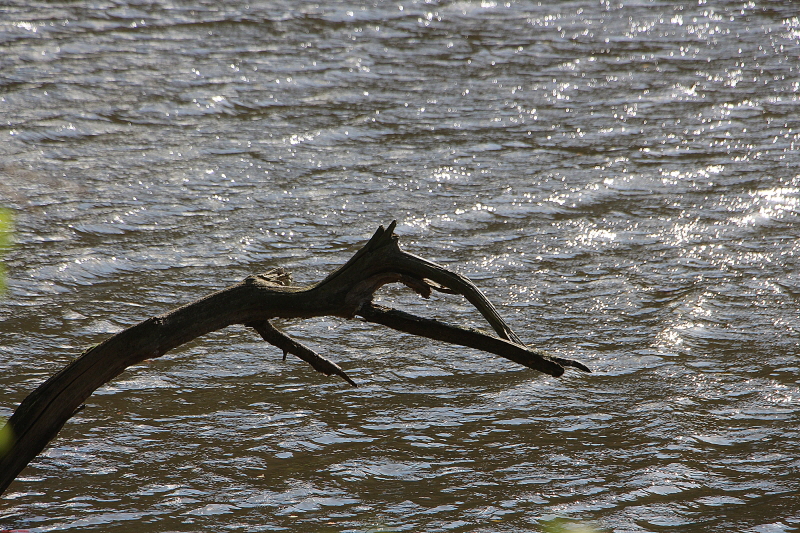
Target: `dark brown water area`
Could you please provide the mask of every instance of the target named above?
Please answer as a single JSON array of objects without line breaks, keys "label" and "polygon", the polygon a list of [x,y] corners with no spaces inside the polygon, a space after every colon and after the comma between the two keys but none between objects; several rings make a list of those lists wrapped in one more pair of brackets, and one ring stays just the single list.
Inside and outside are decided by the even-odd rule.
[{"label": "dark brown water area", "polygon": [[[289,268],[299,284],[317,281],[352,255],[378,226],[397,218],[402,247],[472,277],[527,343],[588,364],[595,372],[550,378],[484,353],[443,345],[353,320],[285,321],[278,326],[340,364],[361,387],[354,389],[280,353],[243,327],[217,332],[128,371],[97,392],[0,499],[0,528],[57,531],[554,532],[553,518],[578,520],[587,531],[780,533],[800,530],[800,19],[794,2],[762,1],[422,2],[156,1],[12,2],[0,5],[0,206],[16,213],[15,246],[5,256],[8,289],[0,301],[0,416],[8,417],[28,393],[87,347],[124,328],[273,266]],[[481,319],[465,301],[448,295],[425,300],[393,285],[379,292],[382,301],[416,314],[481,328]]]}]

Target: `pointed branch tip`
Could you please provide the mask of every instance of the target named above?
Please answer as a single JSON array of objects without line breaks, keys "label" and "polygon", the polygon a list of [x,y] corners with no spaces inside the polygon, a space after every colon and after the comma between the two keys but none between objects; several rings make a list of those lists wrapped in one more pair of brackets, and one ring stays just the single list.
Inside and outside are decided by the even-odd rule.
[{"label": "pointed branch tip", "polygon": [[263,321],[251,322],[245,325],[253,328],[265,341],[281,349],[285,361],[287,353],[291,353],[306,362],[315,370],[326,375],[337,375],[354,387],[358,386],[336,363],[322,356],[274,327],[267,319]]}]

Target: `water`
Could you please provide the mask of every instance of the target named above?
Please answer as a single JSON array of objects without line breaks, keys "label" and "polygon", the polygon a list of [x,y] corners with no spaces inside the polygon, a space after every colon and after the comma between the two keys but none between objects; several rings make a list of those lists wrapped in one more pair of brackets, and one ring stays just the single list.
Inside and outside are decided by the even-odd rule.
[{"label": "water", "polygon": [[[332,319],[282,322],[280,327],[339,363],[361,386],[355,390],[282,355],[243,327],[217,332],[126,372],[99,392],[0,499],[0,527],[37,531],[240,531],[553,531],[552,518],[573,519],[598,532],[786,532],[800,529],[798,331],[800,22],[791,2],[399,2],[386,3],[304,2],[13,2],[0,8],[0,204],[16,211],[16,246],[6,257],[9,290],[0,304],[1,415],[9,417],[18,401],[87,346],[139,321],[273,266],[288,267],[299,283],[312,283],[349,258],[379,225],[398,218],[402,247],[471,276],[527,343],[588,363],[595,373],[549,378],[485,354],[394,333],[375,325]],[[455,296],[422,301],[401,288],[387,287],[378,294],[383,303],[464,325],[483,325],[475,312]]]}]

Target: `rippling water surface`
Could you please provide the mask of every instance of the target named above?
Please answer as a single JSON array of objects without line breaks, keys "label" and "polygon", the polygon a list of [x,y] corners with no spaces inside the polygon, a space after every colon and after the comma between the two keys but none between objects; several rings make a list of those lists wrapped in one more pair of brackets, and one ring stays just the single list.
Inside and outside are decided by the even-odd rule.
[{"label": "rippling water surface", "polygon": [[[403,248],[454,268],[475,280],[528,343],[587,363],[595,373],[548,378],[495,357],[341,319],[286,321],[281,327],[335,360],[361,385],[356,390],[288,359],[241,327],[217,332],[125,373],[99,391],[0,499],[0,528],[40,531],[383,531],[540,532],[555,518],[575,520],[598,532],[786,532],[800,529],[799,267],[800,241],[800,20],[791,1],[658,2],[398,1],[382,3],[255,1],[12,2],[0,6],[0,204],[16,213],[16,246],[6,257],[9,289],[0,303],[0,415],[7,416],[30,391],[92,343],[139,321],[273,266],[289,267],[299,283],[313,282],[350,257],[378,226],[396,218]],[[481,325],[478,315],[455,296],[423,300],[391,286],[379,298],[411,312],[466,325]]]}]

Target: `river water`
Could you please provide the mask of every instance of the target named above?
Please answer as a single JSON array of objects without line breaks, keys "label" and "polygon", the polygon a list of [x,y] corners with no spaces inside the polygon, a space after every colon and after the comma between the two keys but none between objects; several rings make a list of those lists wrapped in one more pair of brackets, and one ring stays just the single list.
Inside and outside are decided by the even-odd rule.
[{"label": "river water", "polygon": [[[332,319],[281,322],[278,326],[340,364],[360,386],[354,389],[281,354],[242,326],[214,333],[128,371],[97,392],[0,499],[0,530],[129,532],[150,531],[569,532],[569,523],[593,532],[784,532],[800,530],[800,215],[800,20],[792,1],[429,1],[357,2],[121,0],[9,1],[0,6],[0,205],[16,213],[16,246],[5,256],[8,289],[0,303],[0,415],[7,417],[30,391],[82,351],[121,329],[273,266],[287,267],[299,284],[315,282],[348,259],[379,226],[397,218],[402,248],[460,271],[478,284],[527,343],[589,364],[594,373],[550,378],[488,354],[431,342],[361,322]],[[459,298],[441,295],[425,302],[399,286],[379,293],[382,303],[461,325],[483,326],[478,314]]]}]

